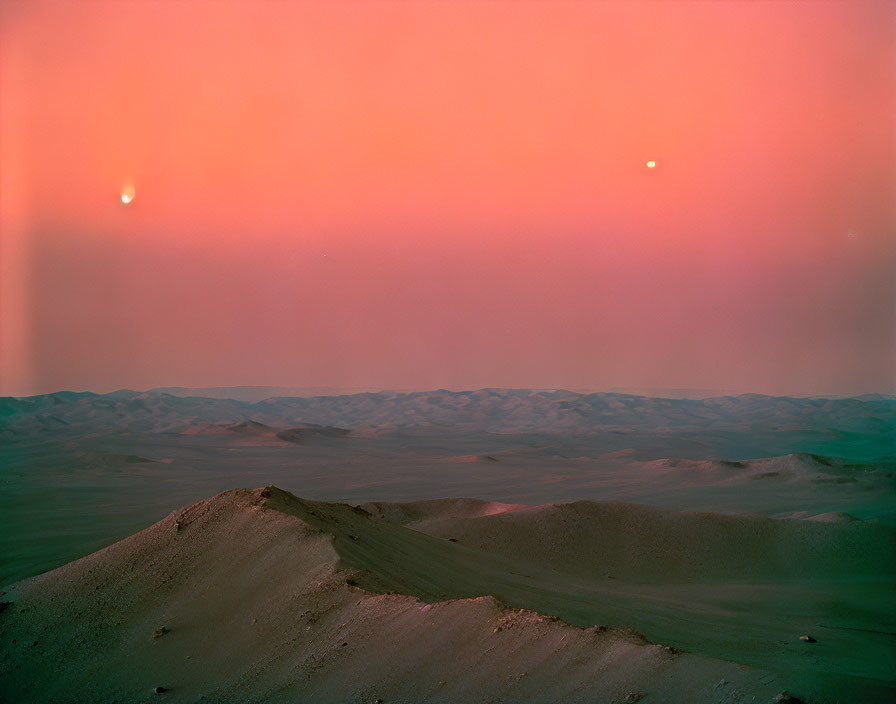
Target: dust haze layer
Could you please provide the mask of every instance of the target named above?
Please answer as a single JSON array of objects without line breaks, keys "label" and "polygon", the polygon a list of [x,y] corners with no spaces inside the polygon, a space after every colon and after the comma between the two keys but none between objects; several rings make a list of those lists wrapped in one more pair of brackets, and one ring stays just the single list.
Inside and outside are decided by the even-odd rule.
[{"label": "dust haze layer", "polygon": [[[31,394],[77,385],[104,390],[118,386],[275,382],[413,388],[485,386],[676,386],[788,393],[894,391],[896,146],[892,133],[896,9],[886,0],[767,3],[589,3],[573,2],[353,3],[159,2],[149,5],[102,0],[67,4],[34,0],[0,5],[0,82],[4,86],[0,285],[0,393]],[[118,196],[131,187],[137,193],[124,208]]]}]

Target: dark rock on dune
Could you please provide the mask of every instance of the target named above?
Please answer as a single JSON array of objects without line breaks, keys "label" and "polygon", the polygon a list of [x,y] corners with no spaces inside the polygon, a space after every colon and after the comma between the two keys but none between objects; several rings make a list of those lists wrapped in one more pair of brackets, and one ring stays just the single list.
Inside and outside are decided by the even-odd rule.
[{"label": "dark rock on dune", "polygon": [[803,704],[803,700],[799,698],[795,697],[791,695],[786,692],[779,693],[771,700],[772,704]]}]

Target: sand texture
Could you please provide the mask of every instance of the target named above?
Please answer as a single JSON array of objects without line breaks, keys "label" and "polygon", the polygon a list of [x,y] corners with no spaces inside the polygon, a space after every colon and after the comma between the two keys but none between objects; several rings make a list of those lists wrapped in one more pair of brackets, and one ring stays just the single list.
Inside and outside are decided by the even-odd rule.
[{"label": "sand texture", "polygon": [[302,500],[276,488],[230,491],[174,512],[155,525],[91,555],[3,590],[0,629],[3,701],[41,702],[166,701],[430,702],[773,702],[785,691],[805,702],[885,702],[894,697],[892,599],[894,535],[890,528],[861,521],[817,521],[677,512],[631,504],[583,502],[532,507],[462,499],[404,504],[369,503],[363,506]]}]

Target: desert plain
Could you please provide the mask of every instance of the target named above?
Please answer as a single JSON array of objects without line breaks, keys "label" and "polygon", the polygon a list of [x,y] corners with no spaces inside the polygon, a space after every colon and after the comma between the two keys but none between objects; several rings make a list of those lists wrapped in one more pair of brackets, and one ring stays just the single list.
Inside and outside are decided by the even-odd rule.
[{"label": "desert plain", "polygon": [[4,556],[0,576],[0,691],[3,701],[562,702],[889,702],[896,696],[896,400],[890,397],[798,398],[751,395],[690,399],[510,389],[269,397],[250,391],[165,389],[147,392],[63,393],[0,400],[0,539]]}]

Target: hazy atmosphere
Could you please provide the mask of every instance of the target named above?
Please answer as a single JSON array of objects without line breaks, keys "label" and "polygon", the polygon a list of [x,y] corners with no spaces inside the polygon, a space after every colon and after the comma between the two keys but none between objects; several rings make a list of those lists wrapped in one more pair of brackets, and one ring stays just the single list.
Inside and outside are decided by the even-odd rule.
[{"label": "hazy atmosphere", "polygon": [[896,142],[894,138],[896,21],[892,2],[672,3],[492,3],[12,2],[0,8],[2,235],[0,393],[21,395],[54,391],[253,384],[414,389],[504,387],[591,389],[669,387],[781,394],[893,392],[896,378]]}]

